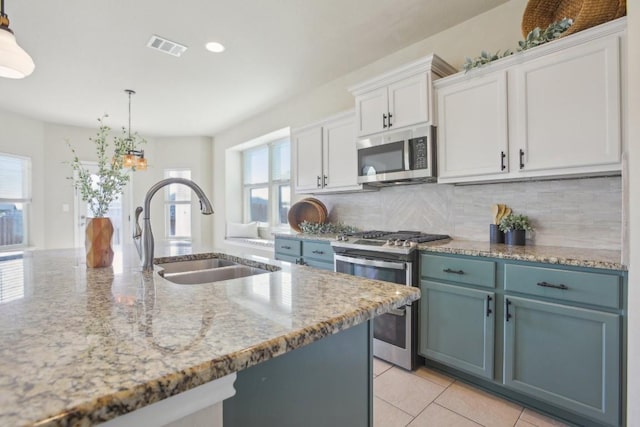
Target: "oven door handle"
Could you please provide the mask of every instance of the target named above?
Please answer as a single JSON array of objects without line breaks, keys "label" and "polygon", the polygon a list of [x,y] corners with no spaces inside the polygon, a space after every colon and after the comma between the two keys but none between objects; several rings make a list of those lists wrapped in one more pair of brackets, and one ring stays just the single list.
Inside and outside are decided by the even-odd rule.
[{"label": "oven door handle", "polygon": [[406,308],[404,307],[396,309],[392,309],[386,314],[388,314],[400,317],[404,317],[406,313]]},{"label": "oven door handle", "polygon": [[388,268],[398,270],[406,270],[406,263],[402,262],[391,262],[350,257],[334,254],[334,260],[354,264],[366,266],[370,266],[384,268]]}]

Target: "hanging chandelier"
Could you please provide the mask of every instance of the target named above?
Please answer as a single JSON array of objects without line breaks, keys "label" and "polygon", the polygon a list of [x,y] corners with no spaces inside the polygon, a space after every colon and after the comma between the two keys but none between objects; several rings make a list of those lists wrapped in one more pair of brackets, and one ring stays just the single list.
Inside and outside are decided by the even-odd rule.
[{"label": "hanging chandelier", "polygon": [[32,59],[17,43],[13,32],[9,27],[9,21],[8,17],[5,13],[4,6],[4,0],[0,0],[0,76],[9,78],[18,79],[23,78],[31,74],[34,70],[35,66]]},{"label": "hanging chandelier", "polygon": [[130,89],[126,89],[125,92],[128,93],[129,101],[129,113],[128,132],[128,136],[126,139],[129,147],[123,159],[123,167],[132,168],[135,170],[147,170],[147,161],[144,155],[144,150],[136,150],[135,141],[131,134],[131,96],[135,94],[136,92]]}]

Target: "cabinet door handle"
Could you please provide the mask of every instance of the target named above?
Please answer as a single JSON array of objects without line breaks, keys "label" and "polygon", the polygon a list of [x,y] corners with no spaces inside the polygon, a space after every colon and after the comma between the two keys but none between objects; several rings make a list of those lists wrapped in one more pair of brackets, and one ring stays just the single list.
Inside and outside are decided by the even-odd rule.
[{"label": "cabinet door handle", "polygon": [[489,295],[487,295],[486,308],[486,317],[489,317],[492,312],[490,303],[494,299]]},{"label": "cabinet door handle", "polygon": [[329,176],[325,175],[323,177],[323,187],[327,186],[328,177]]},{"label": "cabinet door handle", "polygon": [[548,283],[544,281],[542,282],[537,283],[537,286],[551,288],[563,290],[567,290],[569,289],[566,285],[562,284],[557,285]]},{"label": "cabinet door handle", "polygon": [[386,124],[387,115],[383,113],[383,128],[387,128],[387,122]]},{"label": "cabinet door handle", "polygon": [[509,308],[512,303],[507,299],[505,299],[505,321],[506,319],[507,323],[512,316],[509,311]]},{"label": "cabinet door handle", "polygon": [[317,179],[317,187],[320,188],[321,188],[321,178],[318,174]]},{"label": "cabinet door handle", "polygon": [[505,162],[504,161],[506,157],[506,155],[504,151],[501,151],[500,158],[501,166],[501,170],[505,170],[506,168]]},{"label": "cabinet door handle", "polygon": [[392,125],[391,121],[392,115],[391,113],[388,113],[388,127],[390,128]]},{"label": "cabinet door handle", "polygon": [[284,245],[280,247],[283,249],[287,249],[287,250],[291,249],[291,246],[286,245],[286,246]]},{"label": "cabinet door handle", "polygon": [[317,250],[313,250],[312,253],[321,255],[324,254],[324,251]]},{"label": "cabinet door handle", "polygon": [[523,150],[521,148],[519,151],[519,159],[520,165],[519,163],[520,169],[523,169],[525,165],[524,164],[524,154],[525,154]]},{"label": "cabinet door handle", "polygon": [[447,273],[451,273],[461,275],[462,275],[466,273],[462,270],[453,270],[449,268],[445,268],[447,269],[443,269],[443,272]]}]

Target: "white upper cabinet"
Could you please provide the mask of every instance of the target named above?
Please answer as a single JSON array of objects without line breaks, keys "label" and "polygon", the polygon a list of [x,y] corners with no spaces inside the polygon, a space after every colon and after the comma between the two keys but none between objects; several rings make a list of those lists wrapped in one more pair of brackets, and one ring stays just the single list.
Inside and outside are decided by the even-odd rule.
[{"label": "white upper cabinet", "polygon": [[423,123],[433,123],[432,81],[440,77],[454,73],[455,69],[435,55],[431,55],[387,73],[354,86],[349,89],[355,95],[357,136],[365,136]]},{"label": "white upper cabinet", "polygon": [[349,112],[339,114],[313,124],[292,131],[293,151],[292,159],[294,174],[294,188],[296,193],[314,193],[358,191],[363,189],[362,185],[357,183],[357,161],[355,119],[353,109]]},{"label": "white upper cabinet", "polygon": [[453,183],[594,175],[620,173],[623,146],[625,77],[621,61],[625,51],[626,19],[622,18],[492,63],[480,69],[441,79],[434,83],[438,109],[439,183]]},{"label": "white upper cabinet", "polygon": [[518,168],[524,172],[562,169],[592,167],[613,165],[605,170],[615,170],[619,168],[621,152],[621,133],[620,64],[618,39],[614,36],[583,44],[530,61],[514,69],[516,97],[517,129],[516,139],[522,154],[522,162]]},{"label": "white upper cabinet", "polygon": [[293,156],[295,163],[295,188],[296,192],[309,192],[321,187],[322,163],[322,127],[312,127],[314,128],[305,129],[295,133],[292,135],[293,147]]},{"label": "white upper cabinet", "polygon": [[448,178],[508,173],[507,90],[507,73],[503,71],[469,79],[465,79],[438,90],[438,170],[440,178]]}]

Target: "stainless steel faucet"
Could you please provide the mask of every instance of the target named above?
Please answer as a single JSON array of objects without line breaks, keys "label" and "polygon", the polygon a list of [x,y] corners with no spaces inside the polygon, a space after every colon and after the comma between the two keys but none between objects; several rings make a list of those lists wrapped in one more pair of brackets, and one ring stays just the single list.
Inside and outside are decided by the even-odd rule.
[{"label": "stainless steel faucet", "polygon": [[[209,215],[213,214],[213,209],[210,202],[201,188],[194,182],[188,179],[180,178],[167,178],[156,183],[149,189],[145,197],[144,204],[144,209],[141,207],[137,207],[135,213],[135,229],[133,235],[133,240],[141,260],[143,271],[153,271],[154,245],[154,241],[150,221],[150,206],[151,200],[155,193],[161,188],[167,185],[174,184],[182,184],[188,186],[195,192],[199,199],[201,212],[205,215]],[[144,211],[143,222],[144,222],[142,230],[139,224],[139,216]]]}]

